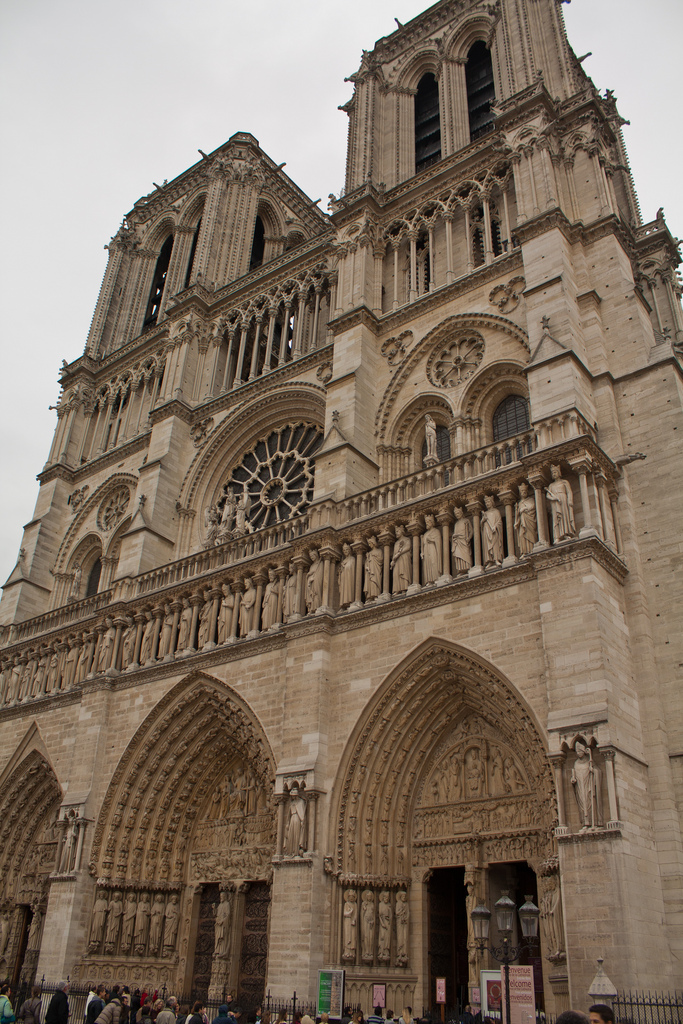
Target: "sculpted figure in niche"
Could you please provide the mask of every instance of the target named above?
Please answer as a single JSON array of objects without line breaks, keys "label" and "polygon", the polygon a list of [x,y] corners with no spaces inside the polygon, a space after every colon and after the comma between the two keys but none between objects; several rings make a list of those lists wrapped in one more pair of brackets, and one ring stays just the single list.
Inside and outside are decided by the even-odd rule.
[{"label": "sculpted figure in niche", "polygon": [[150,933],[150,952],[154,953],[158,951],[161,943],[165,908],[164,901],[164,897],[161,893],[157,893],[154,898],[154,902],[151,910]]},{"label": "sculpted figure in niche", "polygon": [[362,895],[361,910],[361,942],[362,960],[367,963],[372,963],[374,954],[375,912],[375,901],[373,892],[370,890],[365,890]]},{"label": "sculpted figure in niche", "polygon": [[221,587],[223,596],[221,602],[218,623],[218,643],[221,644],[228,640],[231,630],[232,615],[234,606],[234,596],[231,591],[229,584],[225,583]]},{"label": "sculpted figure in niche", "polygon": [[552,480],[545,492],[551,507],[551,518],[554,544],[566,539],[574,537],[576,533],[573,505],[573,496],[571,487],[567,481],[562,478],[559,465],[551,465]]},{"label": "sculpted figure in niche", "polygon": [[172,893],[166,905],[164,917],[163,944],[163,955],[168,957],[175,947],[179,918],[178,896]]},{"label": "sculpted figure in niche", "polygon": [[220,901],[216,913],[214,936],[214,955],[218,957],[227,957],[229,948],[229,932],[231,909],[227,893],[223,890],[220,894]]},{"label": "sculpted figure in niche", "polygon": [[370,601],[375,599],[381,594],[382,583],[383,551],[379,548],[376,536],[370,536],[368,539],[369,548],[365,556],[365,577],[364,588],[366,600]]},{"label": "sculpted figure in niche", "polygon": [[534,497],[529,495],[529,485],[523,481],[519,486],[519,500],[516,506],[514,523],[520,555],[525,555],[531,552],[538,538],[535,501]]},{"label": "sculpted figure in niche", "polygon": [[342,549],[343,553],[341,562],[338,571],[338,580],[340,599],[340,607],[347,607],[355,600],[355,557],[349,544],[345,542]]},{"label": "sculpted figure in niche", "polygon": [[0,916],[0,955],[4,954],[9,938],[10,916],[8,911],[4,911]]},{"label": "sculpted figure in niche", "polygon": [[421,557],[423,565],[423,585],[433,584],[442,574],[442,541],[441,532],[436,526],[434,515],[425,515],[425,532],[421,538]]},{"label": "sculpted figure in niche", "polygon": [[473,530],[471,520],[465,516],[465,510],[460,506],[454,506],[456,520],[453,529],[451,547],[453,558],[453,564],[457,574],[467,573],[473,564],[471,545]]},{"label": "sculpted figure in niche", "polygon": [[174,614],[169,604],[164,604],[164,617],[160,637],[158,655],[160,659],[164,658],[171,653],[173,624]]},{"label": "sculpted figure in niche", "polygon": [[98,890],[97,897],[94,905],[90,936],[90,944],[93,946],[99,946],[104,934],[104,930],[108,907],[108,903],[104,890]]},{"label": "sculpted figure in niche", "polygon": [[129,892],[126,897],[126,901],[123,916],[123,921],[121,941],[121,945],[123,952],[128,952],[133,942],[137,905],[135,893]]},{"label": "sculpted figure in niche", "polygon": [[473,747],[466,753],[465,766],[468,794],[471,799],[485,795],[484,790],[485,777],[484,774],[484,765],[481,757],[481,753],[478,747]]},{"label": "sculpted figure in niche", "polygon": [[290,562],[287,568],[288,573],[285,584],[283,603],[283,618],[285,623],[289,621],[290,617],[295,614],[297,610],[296,603],[296,595],[297,575]]},{"label": "sculpted figure in niche", "polygon": [[204,547],[209,548],[215,546],[217,541],[220,524],[220,518],[218,510],[215,505],[210,505],[205,510],[205,514],[204,518],[205,524],[205,542]]},{"label": "sculpted figure in niche", "polygon": [[388,962],[390,958],[392,915],[391,897],[389,891],[384,891],[380,893],[378,909],[378,949],[377,954],[379,962]]},{"label": "sculpted figure in niche", "polygon": [[595,766],[590,749],[578,739],[574,746],[576,758],[571,775],[571,781],[579,810],[582,830],[600,825],[602,820],[600,800],[600,770]]},{"label": "sculpted figure in niche", "polygon": [[111,900],[109,904],[109,914],[107,924],[105,939],[105,951],[109,953],[114,952],[118,938],[121,920],[123,913],[123,905],[121,892],[114,892]]},{"label": "sculpted figure in niche", "polygon": [[27,945],[27,951],[38,951],[40,948],[43,919],[43,912],[40,908],[36,906],[33,913]]},{"label": "sculpted figure in niche", "polygon": [[301,794],[297,784],[293,783],[289,793],[288,814],[284,847],[284,851],[287,855],[298,856],[303,853],[304,833],[307,806],[305,798]]},{"label": "sculpted figure in niche", "polygon": [[151,661],[153,640],[154,636],[154,629],[155,623],[151,611],[147,610],[145,612],[146,622],[144,628],[141,646],[140,657],[140,663],[143,667],[147,662]]},{"label": "sculpted figure in niche", "polygon": [[506,791],[515,793],[520,792],[525,789],[525,783],[523,778],[512,757],[506,757],[504,763],[503,776],[504,778]]},{"label": "sculpted figure in niche", "polygon": [[564,950],[564,936],[562,918],[560,883],[556,873],[540,878],[541,893],[539,902],[540,916],[545,934],[546,945],[549,957],[559,958]]},{"label": "sculpted figure in niche", "polygon": [[[189,646],[192,621],[192,611],[188,597],[182,598],[183,609],[180,616],[177,643],[176,653],[181,653]],[[141,663],[144,663],[141,655]]]},{"label": "sculpted figure in niche", "polygon": [[409,909],[407,899],[407,893],[401,889],[396,896],[396,905],[395,910],[397,939],[396,954],[396,966],[406,966],[408,962],[409,934]]},{"label": "sculpted figure in niche", "polygon": [[213,601],[208,591],[204,593],[204,602],[199,617],[197,648],[200,651],[209,640],[209,636],[211,623],[211,616]]},{"label": "sculpted figure in niche", "polygon": [[222,816],[221,812],[222,794],[222,789],[220,785],[216,787],[216,788],[212,796],[211,803],[208,816],[210,820],[219,820]]},{"label": "sculpted figure in niche", "polygon": [[102,636],[98,658],[98,664],[97,669],[98,673],[102,673],[108,668],[115,640],[116,631],[111,618],[106,618],[105,622],[107,628],[105,632]]},{"label": "sculpted figure in niche", "polygon": [[243,492],[237,502],[235,516],[235,531],[236,536],[243,536],[247,531],[247,518],[251,508],[251,500],[246,483],[243,486]]},{"label": "sculpted figure in niche", "polygon": [[135,644],[137,632],[137,625],[132,619],[128,619],[129,624],[123,634],[122,641],[122,668],[124,669],[133,663],[135,648]]},{"label": "sculpted figure in niche", "polygon": [[[83,633],[83,645],[81,649],[76,669],[75,682],[80,683],[86,678],[88,671],[88,667],[92,660],[94,649],[94,641],[93,634]],[[46,658],[42,657],[39,664],[34,688],[37,694],[41,689],[46,667]]]},{"label": "sculpted figure in niche", "polygon": [[278,611],[279,585],[275,570],[271,567],[268,571],[268,582],[264,591],[262,606],[262,622],[261,626],[262,630],[267,630],[278,622]]},{"label": "sculpted figure in niche", "polygon": [[490,795],[501,795],[499,794],[510,792],[510,786],[505,780],[502,754],[498,748],[494,747],[491,750],[490,762],[491,770],[490,783],[491,781],[491,791]]},{"label": "sculpted figure in niche", "polygon": [[228,538],[231,532],[235,513],[236,503],[232,490],[229,487],[226,491],[225,502],[223,507],[218,534],[220,539]]},{"label": "sculpted figure in niche", "polygon": [[405,527],[400,523],[396,528],[396,538],[393,548],[392,558],[390,566],[393,571],[392,590],[393,594],[405,592],[412,582],[412,546],[410,538],[406,534]]},{"label": "sculpted figure in niche", "polygon": [[244,580],[244,588],[239,609],[239,616],[240,636],[245,637],[250,633],[253,627],[254,615],[254,609],[256,598],[256,594],[251,577],[247,576]]},{"label": "sculpted figure in niche", "polygon": [[343,955],[342,959],[346,961],[353,961],[356,957],[357,896],[355,890],[349,889],[344,894],[343,923]]},{"label": "sculpted figure in niche", "polygon": [[425,434],[427,451],[426,454],[426,459],[433,460],[437,460],[437,430],[435,421],[430,414],[425,414]]},{"label": "sculpted figure in niche", "polygon": [[80,596],[82,577],[82,568],[80,563],[75,563],[74,568],[70,591],[70,595],[73,599],[78,600]]},{"label": "sculpted figure in niche", "polygon": [[486,508],[481,515],[482,554],[485,567],[502,564],[503,559],[503,523],[501,514],[495,506],[495,498],[491,495],[485,495],[484,499]]},{"label": "sculpted figure in niche", "polygon": [[144,955],[148,943],[150,923],[150,913],[151,907],[148,893],[142,892],[136,910],[134,943],[136,955]]},{"label": "sculpted figure in niche", "polygon": [[319,553],[316,549],[311,549],[309,553],[311,559],[311,563],[307,573],[306,586],[306,603],[308,612],[313,614],[322,604],[323,583],[324,571],[324,564],[320,558]]}]

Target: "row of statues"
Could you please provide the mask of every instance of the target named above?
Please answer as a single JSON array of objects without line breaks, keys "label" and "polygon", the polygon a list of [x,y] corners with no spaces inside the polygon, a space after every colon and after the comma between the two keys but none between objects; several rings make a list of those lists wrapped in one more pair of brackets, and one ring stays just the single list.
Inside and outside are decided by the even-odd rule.
[{"label": "row of statues", "polygon": [[267,796],[263,787],[252,770],[239,765],[232,774],[225,777],[216,788],[212,796],[208,816],[210,820],[217,821],[223,820],[235,815],[244,816],[250,816],[262,813],[267,810]]},{"label": "row of statues", "polygon": [[360,893],[354,889],[346,889],[343,898],[342,925],[342,961],[351,964],[359,962],[366,964],[379,963],[388,964],[392,958],[392,938],[395,924],[395,934],[393,962],[398,967],[407,966],[409,955],[409,927],[410,915],[407,892],[403,889],[396,892],[393,907],[391,891],[381,891],[377,897],[372,889],[365,889]]},{"label": "row of statues", "polygon": [[464,750],[451,753],[437,767],[430,784],[429,803],[435,805],[455,803],[460,801],[519,794],[528,788],[522,773],[512,757],[499,747],[491,744],[487,749],[475,743]]},{"label": "row of statues", "polygon": [[158,892],[154,894],[130,891],[124,895],[122,891],[114,891],[110,894],[104,889],[98,889],[93,910],[89,940],[89,950],[91,954],[101,952],[110,955],[117,954],[141,956],[157,956],[170,957],[175,950],[180,914],[179,897],[177,893]]},{"label": "row of statues", "polygon": [[218,546],[230,540],[240,538],[253,531],[249,518],[252,502],[246,482],[244,483],[241,494],[236,498],[233,490],[226,484],[224,497],[222,503],[212,504],[206,508],[204,517],[205,533],[204,547],[209,548]]}]

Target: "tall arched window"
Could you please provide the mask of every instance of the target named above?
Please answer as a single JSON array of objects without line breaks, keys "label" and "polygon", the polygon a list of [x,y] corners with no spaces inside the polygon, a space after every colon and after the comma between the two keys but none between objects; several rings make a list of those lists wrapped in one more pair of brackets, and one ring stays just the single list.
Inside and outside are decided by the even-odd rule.
[{"label": "tall arched window", "polygon": [[250,271],[259,267],[263,261],[265,246],[265,228],[261,217],[257,215],[255,223],[249,268]]},{"label": "tall arched window", "polygon": [[167,238],[162,247],[157,260],[144,323],[145,328],[157,322],[160,307],[163,296],[165,284],[173,246],[173,235]]},{"label": "tall arched window", "polygon": [[518,395],[508,395],[497,407],[493,415],[493,441],[500,441],[529,429],[529,409],[527,400],[523,397]]},{"label": "tall arched window", "polygon": [[465,69],[470,135],[471,142],[491,130],[493,126],[494,117],[491,111],[491,105],[495,98],[495,94],[491,56],[490,52],[483,41],[479,40],[469,50]]},{"label": "tall arched window", "polygon": [[441,144],[439,98],[439,88],[434,74],[428,73],[423,76],[418,84],[415,100],[415,172],[417,173],[441,159]]},{"label": "tall arched window", "polygon": [[99,584],[102,568],[102,563],[100,558],[98,557],[93,564],[90,570],[87,581],[85,594],[85,598],[96,595],[98,591]]},{"label": "tall arched window", "polygon": [[190,284],[193,266],[197,247],[200,230],[202,222],[200,218],[194,233],[184,284],[184,289],[188,288]]}]

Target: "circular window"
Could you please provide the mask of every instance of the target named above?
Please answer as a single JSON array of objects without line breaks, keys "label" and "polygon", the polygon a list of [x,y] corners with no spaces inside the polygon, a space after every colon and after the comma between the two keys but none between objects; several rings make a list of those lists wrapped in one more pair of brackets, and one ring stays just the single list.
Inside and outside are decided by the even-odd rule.
[{"label": "circular window", "polygon": [[102,502],[98,511],[97,521],[100,529],[104,531],[109,531],[119,522],[125,513],[130,501],[130,493],[127,487],[122,487],[113,492]]},{"label": "circular window", "polygon": [[303,511],[312,498],[314,477],[314,457],[322,442],[322,429],[312,424],[287,424],[258,442],[252,450],[246,454],[223,487],[221,496],[215,505],[223,518],[229,493],[234,511],[230,510],[229,519],[234,513],[236,526],[239,526],[239,507],[246,510],[246,522],[251,530],[261,529],[283,521]]},{"label": "circular window", "polygon": [[456,387],[472,375],[482,360],[484,351],[484,340],[479,334],[473,334],[452,339],[437,346],[434,350],[428,362],[427,373],[432,384],[438,387],[447,388]]}]

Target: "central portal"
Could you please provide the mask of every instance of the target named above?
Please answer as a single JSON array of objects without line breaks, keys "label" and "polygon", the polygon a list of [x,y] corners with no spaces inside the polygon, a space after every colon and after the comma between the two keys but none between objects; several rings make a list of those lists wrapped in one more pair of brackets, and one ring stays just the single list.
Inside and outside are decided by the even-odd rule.
[{"label": "central portal", "polygon": [[437,1012],[439,1008],[436,1003],[436,978],[446,978],[446,998],[448,1007],[464,1007],[468,1000],[468,985],[469,969],[468,964],[465,871],[463,867],[435,869],[428,883],[429,905],[429,1009]]}]

